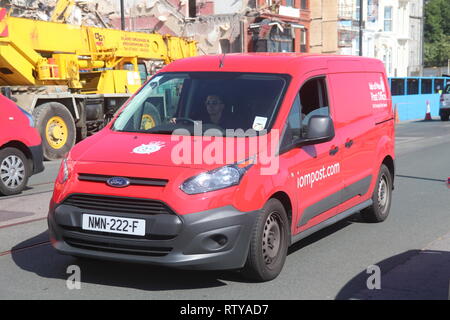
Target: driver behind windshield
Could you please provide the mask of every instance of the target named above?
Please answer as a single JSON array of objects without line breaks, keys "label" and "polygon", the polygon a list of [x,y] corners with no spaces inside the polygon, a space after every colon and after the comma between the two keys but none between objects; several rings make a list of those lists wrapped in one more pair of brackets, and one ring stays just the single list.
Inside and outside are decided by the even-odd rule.
[{"label": "driver behind windshield", "polygon": [[[201,119],[193,119],[196,120],[200,120],[206,123],[214,124],[223,128],[228,128],[228,124],[229,120],[224,114],[226,105],[223,99],[217,94],[211,94],[206,97],[205,103],[205,107],[206,113],[198,117]],[[177,118],[172,118],[169,122],[176,124]]]}]

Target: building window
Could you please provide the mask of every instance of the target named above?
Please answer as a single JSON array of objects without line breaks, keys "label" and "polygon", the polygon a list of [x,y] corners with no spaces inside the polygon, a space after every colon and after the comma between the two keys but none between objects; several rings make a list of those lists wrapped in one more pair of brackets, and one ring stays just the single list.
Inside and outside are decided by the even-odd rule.
[{"label": "building window", "polygon": [[301,29],[300,34],[300,52],[307,52],[307,46],[306,31],[305,29]]},{"label": "building window", "polygon": [[294,52],[292,37],[292,33],[291,29],[285,28],[284,31],[280,31],[278,27],[274,26],[273,25],[270,35],[268,43],[268,52]]},{"label": "building window", "polygon": [[378,0],[369,0],[367,6],[367,21],[373,23],[377,22],[378,18]]},{"label": "building window", "polygon": [[196,10],[197,12],[196,4],[196,0],[189,0],[189,17],[196,17],[197,13]]},{"label": "building window", "polygon": [[385,7],[384,10],[384,31],[389,32],[393,31],[392,30],[392,7]]},{"label": "building window", "polygon": [[294,0],[286,0],[286,6],[293,7],[294,7]]},{"label": "building window", "polygon": [[277,25],[267,25],[263,26],[263,28],[267,29],[267,27],[271,29],[268,34],[267,31],[264,31],[262,36],[260,31],[254,31],[252,36],[253,46],[253,52],[294,52],[294,31],[290,28],[285,27],[281,30]]},{"label": "building window", "polygon": [[388,74],[388,76],[391,76],[392,72],[392,49],[390,48],[384,47],[383,50],[384,52],[382,60],[384,62],[386,70]]},{"label": "building window", "polygon": [[308,9],[308,1],[306,0],[301,0],[301,9]]},{"label": "building window", "polygon": [[251,8],[256,8],[257,6],[257,0],[248,0],[248,7]]}]

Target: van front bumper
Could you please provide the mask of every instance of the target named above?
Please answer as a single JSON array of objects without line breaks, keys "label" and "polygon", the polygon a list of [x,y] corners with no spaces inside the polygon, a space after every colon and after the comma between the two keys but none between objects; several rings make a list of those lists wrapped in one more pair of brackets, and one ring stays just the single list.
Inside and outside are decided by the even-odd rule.
[{"label": "van front bumper", "polygon": [[[249,243],[255,221],[260,211],[242,212],[230,206],[184,215],[167,214],[147,215],[131,215],[103,212],[91,212],[68,205],[60,205],[50,209],[48,219],[50,238],[53,246],[58,252],[68,255],[116,261],[142,263],[186,269],[207,270],[241,269],[245,264],[249,248]],[[142,219],[146,220],[146,235],[142,237],[81,230],[83,213]]]}]

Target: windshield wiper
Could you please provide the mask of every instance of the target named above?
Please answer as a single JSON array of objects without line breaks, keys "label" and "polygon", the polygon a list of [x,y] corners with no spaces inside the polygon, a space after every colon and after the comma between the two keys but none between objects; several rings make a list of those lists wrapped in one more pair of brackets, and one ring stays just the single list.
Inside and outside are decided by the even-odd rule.
[{"label": "windshield wiper", "polygon": [[141,129],[143,130],[113,130],[117,132],[134,133],[143,133],[166,134],[170,134],[174,131],[172,130],[162,130],[164,129],[157,130],[153,130],[149,129],[147,130]]},{"label": "windshield wiper", "polygon": [[141,133],[145,133],[160,134],[172,134],[174,130],[169,130],[165,129],[167,130],[162,129],[154,130],[150,129],[148,130],[142,130],[138,131]]}]

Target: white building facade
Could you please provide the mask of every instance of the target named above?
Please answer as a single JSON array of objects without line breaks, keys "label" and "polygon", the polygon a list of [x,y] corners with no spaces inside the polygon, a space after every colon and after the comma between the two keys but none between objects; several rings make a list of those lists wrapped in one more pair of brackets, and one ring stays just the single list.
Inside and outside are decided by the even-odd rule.
[{"label": "white building facade", "polygon": [[423,51],[424,35],[424,4],[423,0],[411,0],[409,4],[410,8],[410,12],[409,49],[409,57],[408,76],[423,76],[423,67],[424,55]]},{"label": "white building facade", "polygon": [[[363,0],[363,28],[362,55],[377,58],[384,62],[389,77],[419,76],[421,72],[422,61],[423,15],[422,0]],[[344,35],[340,52],[342,54],[359,55],[359,0],[340,0],[340,27]],[[349,20],[349,8],[352,8],[351,20]]]}]

